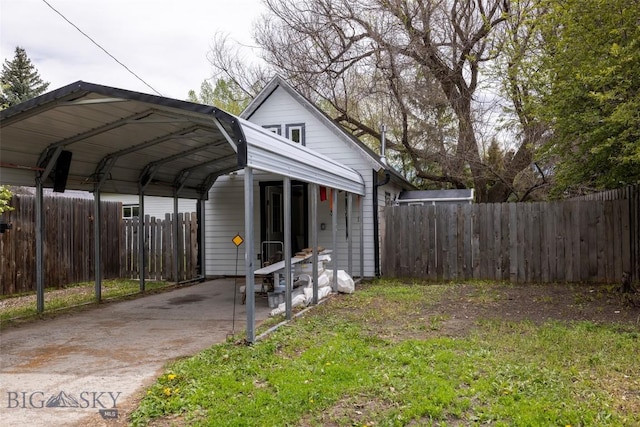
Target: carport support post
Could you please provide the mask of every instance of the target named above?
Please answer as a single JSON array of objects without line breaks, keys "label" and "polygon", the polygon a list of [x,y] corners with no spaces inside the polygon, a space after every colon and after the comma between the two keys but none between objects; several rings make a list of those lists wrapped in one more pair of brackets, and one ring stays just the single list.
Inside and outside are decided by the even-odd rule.
[{"label": "carport support post", "polygon": [[255,339],[255,290],[254,259],[254,242],[253,211],[254,207],[253,176],[253,170],[249,167],[244,167],[244,174],[245,222],[245,286],[247,298],[246,299],[247,327],[246,335],[248,343],[254,343]]},{"label": "carport support post", "polygon": [[363,196],[358,196],[359,205],[360,211],[359,209],[360,229],[360,279],[364,279],[364,205],[365,201]]},{"label": "carport support post", "polygon": [[332,195],[332,202],[333,206],[332,219],[332,238],[333,250],[332,254],[333,262],[333,272],[332,283],[331,287],[333,292],[337,292],[338,261],[338,249],[337,245],[338,223],[338,190],[333,188]]},{"label": "carport support post", "polygon": [[311,184],[311,228],[312,262],[312,277],[313,299],[313,304],[318,304],[318,223],[318,184]]},{"label": "carport support post", "polygon": [[353,216],[352,213],[352,207],[353,197],[352,193],[348,193],[347,204],[347,230],[348,242],[347,240],[348,248],[348,271],[351,276],[353,276],[353,243],[352,230],[353,232],[352,221]]},{"label": "carport support post", "polygon": [[100,190],[98,187],[94,192],[94,267],[95,289],[95,298],[97,303],[101,303],[101,283],[102,279],[101,274],[101,224],[102,223],[101,218],[101,195]]},{"label": "carport support post", "polygon": [[200,277],[204,280],[206,276],[206,264],[205,241],[206,237],[205,232],[205,220],[206,204],[206,200],[200,198],[198,201],[199,214],[198,229],[200,236],[200,243],[198,248],[200,256]]},{"label": "carport support post", "polygon": [[36,194],[35,198],[36,218],[36,276],[37,302],[37,312],[41,314],[44,310],[44,270],[43,247],[43,227],[44,223],[43,218],[43,190],[41,178],[36,178]]},{"label": "carport support post", "polygon": [[140,292],[145,292],[145,273],[146,269],[145,256],[145,229],[144,222],[145,218],[144,199],[144,192],[141,185],[139,188],[139,212],[138,235],[139,257],[139,288]]},{"label": "carport support post", "polygon": [[284,206],[284,253],[285,269],[284,273],[285,283],[285,303],[286,319],[291,320],[292,303],[291,296],[292,285],[291,270],[291,259],[292,255],[291,240],[291,179],[287,175],[283,180]]},{"label": "carport support post", "polygon": [[174,279],[177,285],[179,281],[179,253],[178,249],[179,245],[178,238],[179,234],[178,213],[178,198],[177,189],[174,192],[174,201],[173,199],[174,210],[173,214],[174,226],[173,250],[174,258]]}]

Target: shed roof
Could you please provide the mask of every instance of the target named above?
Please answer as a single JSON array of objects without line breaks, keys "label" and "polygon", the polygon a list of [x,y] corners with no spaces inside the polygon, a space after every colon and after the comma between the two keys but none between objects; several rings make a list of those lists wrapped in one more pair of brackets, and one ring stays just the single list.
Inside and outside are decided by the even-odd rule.
[{"label": "shed roof", "polygon": [[397,201],[401,203],[423,201],[473,201],[474,195],[474,189],[449,189],[445,190],[427,190],[405,191],[401,192]]},{"label": "shed roof", "polygon": [[37,175],[42,175],[44,187],[51,187],[61,152],[72,152],[66,188],[76,190],[137,194],[142,190],[149,196],[179,196],[185,198],[206,198],[208,190],[218,176],[249,166],[258,169],[363,195],[365,183],[356,171],[212,106],[203,105],[79,81],[0,112],[0,181],[4,184],[33,186]]}]

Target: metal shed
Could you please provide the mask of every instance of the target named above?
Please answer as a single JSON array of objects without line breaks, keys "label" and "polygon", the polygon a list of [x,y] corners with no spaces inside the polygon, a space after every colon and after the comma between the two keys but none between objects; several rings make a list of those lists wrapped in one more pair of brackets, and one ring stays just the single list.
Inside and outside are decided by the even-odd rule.
[{"label": "metal shed", "polygon": [[[140,195],[140,215],[144,217],[144,195],[173,197],[176,205],[178,197],[206,200],[210,188],[219,176],[238,170],[244,170],[245,190],[245,261],[246,281],[249,293],[254,282],[253,225],[253,169],[271,172],[283,176],[286,207],[291,178],[310,183],[314,192],[321,185],[361,196],[365,195],[364,181],[356,171],[304,147],[214,107],[79,81],[0,112],[0,184],[36,186],[36,248],[38,311],[44,310],[42,223],[42,196],[44,187],[90,191],[94,193],[98,223],[101,192]],[[247,300],[247,337],[250,342],[254,339],[253,297]],[[96,255],[96,299],[101,299],[100,257]],[[99,227],[95,227],[95,252],[99,254],[100,242]],[[317,242],[317,224],[313,223],[312,207],[312,242]],[[200,224],[201,235],[204,240],[204,224]],[[141,290],[144,290],[144,277],[141,277]],[[203,201],[198,207],[205,210]]]}]

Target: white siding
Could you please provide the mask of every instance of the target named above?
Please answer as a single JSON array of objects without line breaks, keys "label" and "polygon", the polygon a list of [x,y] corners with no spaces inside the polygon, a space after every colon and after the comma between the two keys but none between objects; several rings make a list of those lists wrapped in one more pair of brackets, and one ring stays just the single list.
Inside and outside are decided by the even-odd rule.
[{"label": "white siding", "polygon": [[[239,233],[242,237],[246,239],[244,224],[244,182],[243,173],[235,175],[220,176],[209,193],[209,199],[206,203],[205,211],[206,255],[206,274],[214,276],[223,275],[235,275],[237,264],[238,274],[244,274],[244,263],[245,255],[244,244],[237,249],[232,240],[235,235]],[[254,205],[258,208],[259,192],[258,187],[254,184]],[[259,210],[254,215],[254,223],[258,226],[256,230],[259,237]]]},{"label": "white siding", "polygon": [[[235,176],[223,176],[218,179],[212,189],[206,207],[206,246],[207,262],[206,266],[207,276],[236,275],[236,248],[231,239],[238,233],[245,239],[244,216],[244,174],[240,172]],[[283,179],[275,175],[256,173],[254,177],[254,251],[256,255],[261,253],[260,200],[260,192],[259,183],[263,181],[277,181]],[[338,268],[347,270],[348,265],[348,243],[346,239],[345,196],[341,191],[338,198]],[[329,191],[327,191],[327,200],[318,203],[318,223],[325,223],[325,230],[318,230],[318,244],[326,248],[333,248],[332,235],[332,218],[329,206]],[[359,275],[360,216],[357,196],[354,196],[352,217],[353,225],[353,266],[355,274]],[[245,246],[241,245],[238,251],[237,274],[244,275]],[[369,255],[365,252],[365,275],[374,276],[373,265],[370,274],[366,271],[367,259],[373,259],[373,248]],[[309,224],[311,214],[309,205]],[[365,199],[360,198],[360,203]]]},{"label": "white siding", "polygon": [[[145,196],[144,200],[145,216],[147,215],[158,218],[164,218],[166,213],[172,214],[174,210],[173,198],[150,196]],[[139,205],[139,196],[135,195],[127,195],[119,194],[103,193],[101,196],[101,200],[106,201],[118,201],[123,203],[123,205]],[[179,213],[196,212],[196,207],[197,201],[190,199],[178,199],[178,209]]]}]

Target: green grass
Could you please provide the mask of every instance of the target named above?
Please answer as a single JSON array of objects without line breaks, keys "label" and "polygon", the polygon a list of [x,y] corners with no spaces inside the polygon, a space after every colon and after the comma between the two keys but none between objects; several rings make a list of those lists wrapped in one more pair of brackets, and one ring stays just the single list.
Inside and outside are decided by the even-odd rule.
[{"label": "green grass", "polygon": [[[94,282],[83,282],[66,286],[74,291],[63,294],[57,294],[55,289],[45,289],[45,309],[44,314],[46,314],[95,302]],[[7,322],[11,320],[30,318],[38,315],[35,297],[28,299],[22,297],[35,296],[35,292],[10,296],[3,296],[0,300],[20,299],[20,303],[0,309],[0,322]],[[102,281],[102,300],[118,299],[139,293],[139,284],[138,280],[118,279]],[[153,291],[168,286],[168,282],[145,281],[145,291]]]},{"label": "green grass", "polygon": [[[249,347],[227,343],[215,346],[193,357],[173,363],[148,391],[131,418],[133,426],[145,425],[155,418],[166,417],[180,425],[242,426],[325,425],[351,426],[454,425],[531,426],[623,426],[640,425],[640,332],[632,328],[583,322],[567,324],[552,321],[538,326],[528,322],[479,321],[465,337],[455,338],[436,335],[447,316],[428,314],[452,285],[403,284],[391,281],[378,281],[320,306]],[[424,338],[416,338],[416,332],[423,332]]]}]

